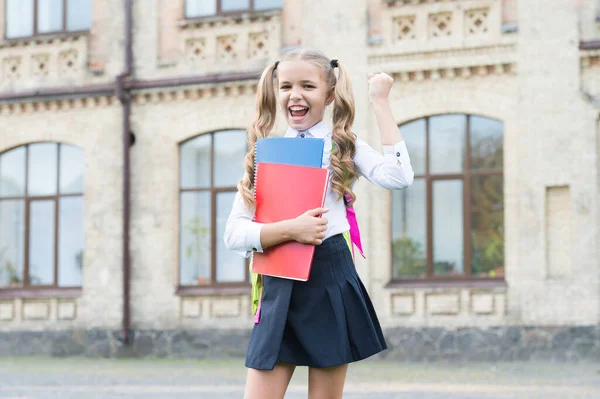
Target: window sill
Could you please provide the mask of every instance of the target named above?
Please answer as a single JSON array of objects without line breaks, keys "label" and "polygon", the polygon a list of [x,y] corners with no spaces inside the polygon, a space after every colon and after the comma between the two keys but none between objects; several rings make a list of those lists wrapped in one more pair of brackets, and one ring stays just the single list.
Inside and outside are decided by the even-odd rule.
[{"label": "window sill", "polygon": [[75,41],[84,36],[88,36],[89,32],[87,29],[82,31],[56,32],[24,37],[6,38],[0,41],[0,47],[17,47],[27,45],[34,42],[40,44],[50,44],[56,41],[65,41],[70,40]]},{"label": "window sill", "polygon": [[600,40],[592,40],[590,41],[581,41],[580,44],[580,50],[596,50],[600,49]]},{"label": "window sill", "polygon": [[0,298],[8,298],[12,299],[19,298],[33,298],[37,299],[44,298],[75,298],[80,297],[82,293],[82,287],[59,288],[55,287],[33,288],[27,287],[29,288],[0,288]]},{"label": "window sill", "polygon": [[268,19],[279,16],[282,13],[280,8],[255,11],[246,10],[224,13],[213,15],[197,17],[192,17],[181,19],[178,23],[179,27],[183,29],[193,26],[201,26],[204,24],[210,24],[222,23],[230,21],[233,21],[237,23],[250,21],[251,22],[259,18]]},{"label": "window sill", "polygon": [[403,289],[422,288],[430,288],[432,289],[441,288],[506,288],[508,283],[503,279],[483,279],[459,280],[455,279],[437,280],[430,279],[428,280],[392,280],[385,285],[384,288],[389,289],[399,288]]},{"label": "window sill", "polygon": [[176,291],[176,295],[181,296],[231,296],[247,294],[251,293],[251,285],[229,285],[219,286],[215,285],[213,286],[187,286],[179,287]]}]

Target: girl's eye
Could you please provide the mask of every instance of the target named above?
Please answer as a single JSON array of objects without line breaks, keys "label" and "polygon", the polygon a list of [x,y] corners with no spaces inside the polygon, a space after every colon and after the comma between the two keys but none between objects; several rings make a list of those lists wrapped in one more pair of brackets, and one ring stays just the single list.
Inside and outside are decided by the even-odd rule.
[{"label": "girl's eye", "polygon": [[304,85],[305,88],[314,88],[314,86],[312,85]]},{"label": "girl's eye", "polygon": [[288,85],[284,85],[279,88],[283,90],[285,89],[289,89],[291,87]]}]

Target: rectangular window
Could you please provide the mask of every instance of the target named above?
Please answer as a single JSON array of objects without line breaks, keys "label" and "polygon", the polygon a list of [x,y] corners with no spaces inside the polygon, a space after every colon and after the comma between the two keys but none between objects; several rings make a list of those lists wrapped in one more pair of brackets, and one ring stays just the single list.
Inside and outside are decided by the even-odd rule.
[{"label": "rectangular window", "polygon": [[28,37],[43,34],[65,32],[82,31],[89,30],[91,25],[92,8],[93,0],[5,0],[6,10],[5,16],[6,20],[6,37],[10,39],[13,38]]},{"label": "rectangular window", "polygon": [[414,184],[403,190],[397,190],[392,193],[392,278],[396,280],[451,280],[476,278],[495,279],[504,277],[503,146],[503,122],[481,116],[448,114],[428,117],[409,122],[399,127],[409,150],[415,174]]},{"label": "rectangular window", "polygon": [[186,0],[185,7],[185,14],[186,18],[195,18],[223,14],[235,13],[251,11],[257,11],[281,8],[283,7],[283,0]]}]

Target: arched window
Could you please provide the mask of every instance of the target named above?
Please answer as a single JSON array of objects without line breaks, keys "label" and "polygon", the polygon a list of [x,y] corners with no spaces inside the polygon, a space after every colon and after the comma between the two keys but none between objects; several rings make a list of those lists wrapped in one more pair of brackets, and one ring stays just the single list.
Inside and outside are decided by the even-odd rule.
[{"label": "arched window", "polygon": [[180,144],[180,260],[179,285],[184,286],[226,284],[237,284],[248,281],[248,273],[245,260],[226,249],[223,240],[226,221],[231,209],[236,191],[236,184],[243,174],[243,162],[246,151],[246,133],[242,130],[227,130],[203,134]]},{"label": "arched window", "polygon": [[423,118],[399,126],[410,151],[415,177],[413,185],[406,190],[394,191],[392,195],[392,278],[401,279],[500,278],[504,276],[504,232],[503,228],[504,212],[503,183],[503,122],[479,116],[454,114]]},{"label": "arched window", "polygon": [[49,142],[44,142],[21,146],[0,154],[0,288],[43,287],[81,287],[82,279],[83,247],[84,164],[83,151],[74,146]]}]

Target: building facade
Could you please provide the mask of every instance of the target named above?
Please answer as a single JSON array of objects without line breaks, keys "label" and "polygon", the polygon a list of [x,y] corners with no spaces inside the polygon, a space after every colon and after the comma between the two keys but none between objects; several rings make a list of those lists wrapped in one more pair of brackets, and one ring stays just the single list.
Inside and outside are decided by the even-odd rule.
[{"label": "building facade", "polygon": [[[367,72],[386,72],[395,78],[390,100],[398,124],[406,140],[416,175],[412,187],[391,193],[359,180],[356,208],[367,259],[358,258],[357,267],[378,312],[390,349],[381,355],[397,359],[465,358],[478,360],[551,358],[600,359],[600,82],[600,3],[595,0],[550,0],[539,2],[507,0],[162,0],[0,0],[0,354],[50,353],[55,354],[186,356],[242,355],[252,326],[247,262],[225,249],[222,237],[245,153],[245,130],[254,116],[256,85],[262,69],[292,47],[314,47],[343,62],[351,72],[357,110],[354,131],[378,150],[382,146],[368,100]],[[279,119],[274,134],[284,133],[284,121]]]}]

